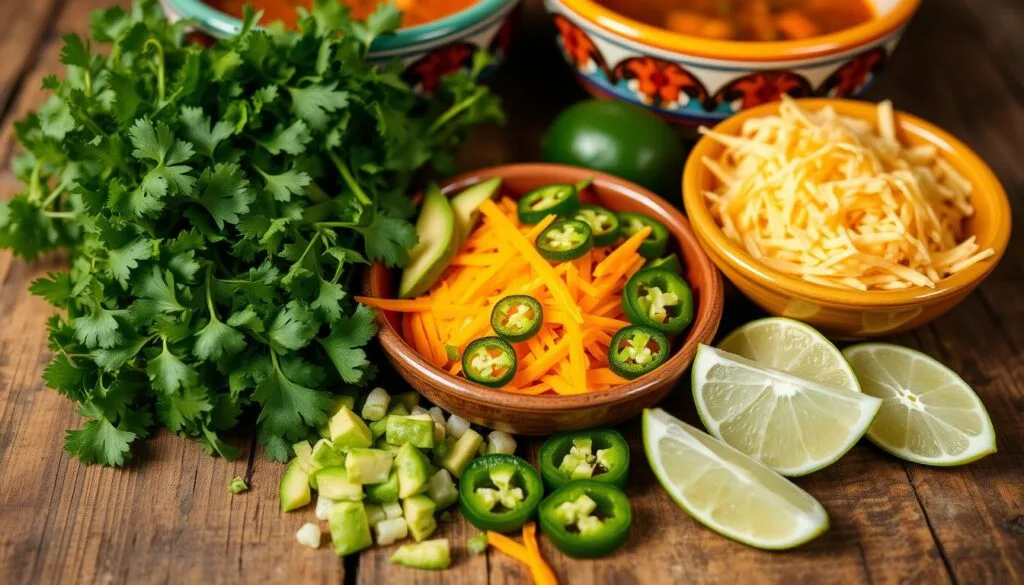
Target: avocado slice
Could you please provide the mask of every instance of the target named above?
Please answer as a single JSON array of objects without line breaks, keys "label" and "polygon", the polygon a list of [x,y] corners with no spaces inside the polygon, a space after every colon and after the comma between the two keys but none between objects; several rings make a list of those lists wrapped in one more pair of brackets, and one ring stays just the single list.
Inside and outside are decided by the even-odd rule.
[{"label": "avocado slice", "polygon": [[430,477],[430,465],[427,456],[409,442],[401,446],[396,454],[395,463],[397,470],[399,486],[399,497],[406,498],[425,491]]},{"label": "avocado slice", "polygon": [[448,266],[458,249],[454,214],[448,199],[435,184],[431,184],[421,207],[420,215],[416,225],[416,230],[419,240],[416,246],[409,251],[410,261],[403,270],[399,287],[399,298],[411,298],[423,294],[434,284]]},{"label": "avocado slice", "polygon": [[339,556],[344,556],[365,549],[372,545],[369,521],[362,502],[337,502],[332,506],[328,521],[335,553]]},{"label": "avocado slice", "polygon": [[315,479],[319,496],[335,501],[358,501],[363,499],[363,493],[362,486],[351,481],[344,467],[327,467],[316,472]]},{"label": "avocado slice", "polygon": [[308,473],[303,469],[303,463],[299,458],[295,458],[288,464],[279,486],[279,493],[282,512],[288,512],[310,504],[311,496]]},{"label": "avocado slice", "polygon": [[409,531],[417,542],[423,541],[433,533],[437,526],[434,516],[436,505],[427,495],[416,495],[403,500],[403,510]]},{"label": "avocado slice", "polygon": [[442,570],[447,568],[451,565],[450,547],[448,538],[425,541],[414,544],[402,545],[389,559],[391,563],[413,568],[431,570]]},{"label": "avocado slice", "polygon": [[434,445],[434,423],[428,414],[421,417],[413,416],[388,416],[386,427],[386,441],[391,444],[400,446],[406,443],[411,443],[416,447],[423,449],[431,449]]},{"label": "avocado slice", "polygon": [[474,227],[479,214],[478,210],[480,205],[485,201],[493,198],[497,193],[502,181],[501,177],[497,177],[475,184],[465,189],[451,199],[451,205],[459,235],[459,247],[468,238]]}]

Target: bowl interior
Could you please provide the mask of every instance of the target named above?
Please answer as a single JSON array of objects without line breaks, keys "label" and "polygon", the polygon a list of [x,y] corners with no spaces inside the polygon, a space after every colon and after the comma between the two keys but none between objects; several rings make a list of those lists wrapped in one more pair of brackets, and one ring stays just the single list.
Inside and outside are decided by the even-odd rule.
[{"label": "bowl interior", "polygon": [[[999,182],[987,165],[964,144],[936,126],[909,114],[896,112],[897,133],[901,141],[912,146],[929,144],[975,187],[971,197],[976,212],[966,223],[966,236],[976,236],[981,248],[993,248],[995,256],[938,282],[934,288],[916,287],[899,291],[847,291],[814,284],[776,271],[757,261],[738,244],[726,237],[711,216],[702,193],[715,187],[716,180],[701,162],[704,157],[716,158],[725,148],[708,138],[702,138],[692,151],[684,173],[684,198],[690,219],[715,251],[743,271],[792,293],[832,304],[844,304],[858,306],[895,306],[943,297],[974,285],[989,273],[1005,252],[1009,237],[1011,217],[1007,195]],[[840,114],[871,121],[877,125],[877,109],[875,104],[850,100],[817,98],[797,100],[801,107],[816,110],[827,105],[836,109]],[[719,124],[715,129],[726,134],[737,134],[746,120],[778,112],[779,103],[772,103],[747,110]]]},{"label": "bowl interior", "polygon": [[[515,2],[507,0],[479,0],[471,6],[448,16],[416,26],[401,28],[393,34],[380,37],[374,40],[372,48],[375,52],[392,50],[449,36],[458,31],[472,26],[494,13]],[[201,0],[160,0],[165,7],[184,18],[195,18],[206,31],[219,36],[236,34],[241,28],[241,20],[218,10]]]},{"label": "bowl interior", "polygon": [[[668,377],[677,378],[692,360],[697,344],[710,342],[716,332],[721,315],[723,294],[720,276],[697,242],[687,222],[678,210],[648,191],[612,176],[574,167],[540,164],[522,164],[505,166],[460,176],[444,184],[441,189],[449,196],[468,186],[495,176],[503,177],[502,193],[516,198],[537,187],[557,182],[574,183],[593,176],[592,202],[616,211],[632,211],[644,213],[666,225],[674,239],[673,249],[684,264],[685,275],[693,290],[696,307],[694,320],[686,334],[676,341],[672,357],[658,370],[610,390],[565,396],[531,396],[479,386],[437,368],[417,353],[397,334],[398,319],[394,313],[382,312],[381,341],[393,358],[409,362],[446,392],[467,400],[534,410],[553,411],[618,402],[641,395],[665,382]],[[368,296],[394,298],[398,272],[376,263],[367,273],[363,290]]]}]

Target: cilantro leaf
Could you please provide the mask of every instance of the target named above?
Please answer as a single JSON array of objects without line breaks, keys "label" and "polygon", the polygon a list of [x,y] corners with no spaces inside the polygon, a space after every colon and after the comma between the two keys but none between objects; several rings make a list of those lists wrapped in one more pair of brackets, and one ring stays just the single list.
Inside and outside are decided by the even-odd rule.
[{"label": "cilantro leaf", "polygon": [[66,272],[59,272],[57,273],[50,273],[45,277],[39,278],[33,281],[30,286],[29,292],[34,295],[43,297],[51,304],[57,307],[66,307],[69,301],[72,297],[72,286],[70,273]]},{"label": "cilantro leaf", "polygon": [[272,154],[276,155],[284,152],[291,155],[300,155],[306,150],[306,145],[312,138],[307,125],[301,119],[286,127],[279,126],[271,137],[259,143]]},{"label": "cilantro leaf", "polygon": [[268,332],[272,346],[278,351],[298,350],[305,346],[316,333],[317,329],[315,318],[303,302],[292,300],[277,314],[272,323]]},{"label": "cilantro leaf", "polygon": [[95,304],[88,314],[80,316],[73,320],[72,325],[77,340],[88,348],[107,348],[112,347],[120,343],[123,337],[119,331],[119,325],[113,312]]},{"label": "cilantro leaf", "polygon": [[164,394],[174,393],[180,388],[188,388],[196,376],[196,372],[180,358],[170,350],[165,339],[161,354],[147,361],[147,374],[155,389]]},{"label": "cilantro leaf", "polygon": [[403,266],[409,262],[409,251],[419,242],[414,228],[409,222],[378,213],[369,226],[355,228],[365,237],[367,256],[374,261],[382,261],[389,267]]},{"label": "cilantro leaf", "polygon": [[248,188],[248,182],[237,163],[218,163],[212,172],[207,168],[200,181],[205,185],[200,201],[213,218],[219,228],[223,229],[224,224],[238,224],[240,215],[249,210],[249,206],[253,199],[253,195]]},{"label": "cilantro leaf", "polygon": [[327,85],[312,85],[302,88],[288,88],[292,101],[292,108],[296,115],[309,123],[311,130],[322,130],[327,126],[329,119],[329,114],[345,107],[348,103],[348,92],[336,89],[337,83],[332,83]]},{"label": "cilantro leaf", "polygon": [[277,174],[270,174],[263,171],[257,167],[257,171],[261,174],[265,181],[266,188],[273,196],[278,201],[286,202],[290,200],[292,195],[302,195],[305,189],[312,181],[311,177],[305,172],[293,169]]},{"label": "cilantro leaf", "polygon": [[343,380],[347,383],[358,383],[362,380],[366,367],[369,363],[366,357],[366,352],[362,349],[377,332],[376,313],[364,305],[359,305],[351,317],[342,318],[333,324],[329,337],[317,339],[327,353]]},{"label": "cilantro leaf", "polygon": [[196,387],[184,387],[181,392],[166,393],[159,395],[156,410],[159,418],[169,430],[176,433],[180,432],[190,423],[200,421],[204,414],[211,411],[213,407],[209,400],[208,393],[204,388]]},{"label": "cilantro leaf", "polygon": [[218,360],[223,356],[236,354],[245,347],[245,336],[233,328],[213,317],[206,326],[197,333],[193,351],[196,356],[202,360]]},{"label": "cilantro leaf", "polygon": [[[275,358],[273,372],[261,382],[253,393],[253,397],[262,407],[259,417],[260,427],[259,440],[265,444],[283,440],[292,441],[299,440],[307,427],[316,428],[323,425],[328,419],[328,411],[333,405],[333,400],[328,393],[312,389],[298,384],[285,375]],[[283,455],[279,447],[269,454],[273,459],[281,460]],[[284,449],[283,458],[287,458],[288,450]]]},{"label": "cilantro leaf", "polygon": [[67,431],[65,438],[65,449],[85,463],[99,463],[104,465],[120,467],[124,465],[131,444],[136,438],[138,434],[117,428],[109,421],[105,419],[93,419],[85,422],[80,429]]},{"label": "cilantro leaf", "polygon": [[146,238],[139,238],[119,248],[108,250],[107,267],[113,277],[121,284],[122,288],[127,289],[131,271],[139,267],[139,261],[150,258],[155,253],[154,242]]},{"label": "cilantro leaf", "polygon": [[184,132],[191,142],[196,145],[200,154],[210,158],[214,158],[214,152],[219,144],[231,136],[234,132],[234,125],[226,120],[221,120],[211,127],[211,120],[200,108],[184,106],[181,110],[181,120]]}]

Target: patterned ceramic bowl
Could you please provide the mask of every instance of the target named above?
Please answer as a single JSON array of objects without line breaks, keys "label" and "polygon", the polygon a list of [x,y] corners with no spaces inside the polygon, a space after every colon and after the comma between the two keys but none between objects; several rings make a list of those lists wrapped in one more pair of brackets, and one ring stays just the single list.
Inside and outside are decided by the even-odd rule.
[{"label": "patterned ceramic bowl", "polygon": [[[513,13],[522,0],[480,0],[475,4],[460,12],[422,25],[400,29],[395,34],[375,39],[369,57],[372,62],[399,59],[405,64],[404,78],[420,93],[429,94],[437,85],[440,77],[468,66],[474,53],[482,48],[495,56],[495,64],[502,60],[510,41],[514,22]],[[242,27],[240,20],[213,8],[199,0],[159,0],[169,19],[193,18],[199,31],[214,38],[234,34]]]},{"label": "patterned ceramic bowl", "polygon": [[921,0],[872,0],[877,16],[867,23],[835,33],[798,41],[772,42],[747,42],[712,40],[677,34],[626,18],[591,0],[544,0],[557,28],[557,41],[567,62],[573,67],[582,85],[597,97],[609,97],[645,106],[674,122],[691,125],[716,123],[739,111],[778,99],[783,93],[795,96],[858,97],[872,85],[896,46]]}]

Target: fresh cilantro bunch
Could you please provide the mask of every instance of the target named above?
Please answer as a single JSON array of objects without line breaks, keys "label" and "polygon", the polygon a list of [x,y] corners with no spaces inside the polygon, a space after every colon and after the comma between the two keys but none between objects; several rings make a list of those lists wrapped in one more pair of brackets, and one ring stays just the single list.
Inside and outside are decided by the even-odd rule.
[{"label": "fresh cilantro bunch", "polygon": [[69,252],[70,269],[33,282],[31,290],[67,312],[49,320],[49,341],[55,357],[44,373],[47,384],[78,404],[84,425],[67,433],[65,448],[84,462],[123,466],[134,441],[149,436],[158,423],[179,434],[197,438],[209,453],[233,458],[238,452],[220,438],[248,408],[258,412],[258,438],[272,459],[286,460],[292,443],[308,436],[327,421],[334,392],[365,383],[374,371],[363,348],[376,332],[373,312],[351,300],[358,266],[374,260],[401,267],[418,238],[408,220],[414,209],[407,195],[415,171],[448,160],[468,125],[503,117],[497,99],[473,80],[487,62],[477,57],[473,72],[452,75],[430,100],[419,99],[401,78],[401,64],[373,67],[365,59],[372,39],[399,27],[401,14],[386,4],[365,22],[354,22],[336,1],[318,1],[294,32],[275,26],[257,30],[258,15],[247,11],[240,35],[207,48],[186,42],[185,23],[169,24],[152,1],[137,2],[130,13],[115,7],[94,14],[89,39],[68,34],[61,56],[67,77],[44,80],[53,97],[15,126],[24,152],[13,165],[26,190],[0,206],[0,245],[29,260],[59,248]]}]

